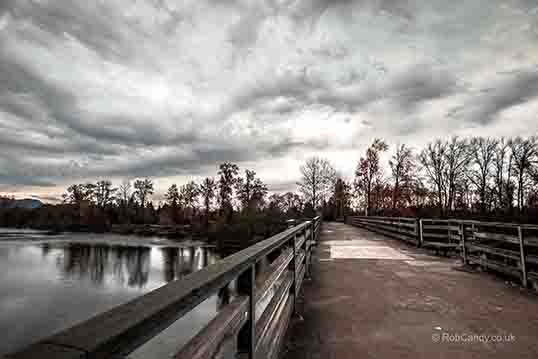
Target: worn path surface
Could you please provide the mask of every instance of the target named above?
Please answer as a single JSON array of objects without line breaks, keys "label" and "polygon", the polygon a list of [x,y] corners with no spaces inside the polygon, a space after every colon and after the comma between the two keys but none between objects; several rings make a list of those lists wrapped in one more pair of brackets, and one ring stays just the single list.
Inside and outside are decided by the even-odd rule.
[{"label": "worn path surface", "polygon": [[486,358],[538,359],[538,296],[486,273],[471,273],[459,270],[460,260],[440,258],[400,242],[362,229],[339,223],[324,223],[313,266],[313,279],[304,285],[304,298],[298,310],[305,320],[294,320],[282,357],[286,359],[407,358],[444,358],[457,359]]}]

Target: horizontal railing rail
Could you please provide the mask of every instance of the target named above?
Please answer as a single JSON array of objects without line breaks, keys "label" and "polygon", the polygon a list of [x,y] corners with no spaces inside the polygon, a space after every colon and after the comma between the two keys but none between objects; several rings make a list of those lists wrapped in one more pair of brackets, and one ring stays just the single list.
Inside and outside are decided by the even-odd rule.
[{"label": "horizontal railing rail", "polygon": [[395,217],[348,217],[347,219],[349,224],[359,226],[387,235],[406,241],[418,244],[418,234],[419,232],[418,223],[415,218]]},{"label": "horizontal railing rail", "polygon": [[[297,309],[296,302],[304,278],[310,276],[311,251],[319,236],[321,220],[319,216],[310,221],[306,221],[221,260],[214,264],[191,274],[180,280],[174,281],[151,292],[29,346],[21,351],[5,356],[14,359],[39,358],[69,359],[74,358],[123,358],[147,342],[215,293],[235,283],[237,295],[223,307],[211,321],[185,345],[177,350],[176,358],[212,358],[232,349],[244,354],[251,358],[273,358],[277,356],[292,313]],[[261,300],[272,294],[271,298],[260,314],[257,310]],[[262,264],[266,262],[270,263],[263,271]]]},{"label": "horizontal railing rail", "polygon": [[538,288],[538,225],[495,222],[485,222],[473,220],[388,217],[368,217],[359,216],[348,218],[348,223],[353,225],[358,226],[412,243],[422,247],[446,253],[455,252],[460,255],[464,263],[478,265],[520,279],[523,285],[527,286],[529,282]]}]

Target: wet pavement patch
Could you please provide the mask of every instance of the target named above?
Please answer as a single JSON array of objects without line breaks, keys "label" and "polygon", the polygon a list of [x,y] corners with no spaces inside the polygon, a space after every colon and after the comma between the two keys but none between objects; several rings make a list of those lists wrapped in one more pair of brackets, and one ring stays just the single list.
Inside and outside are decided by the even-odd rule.
[{"label": "wet pavement patch", "polygon": [[355,246],[335,245],[337,246],[330,246],[331,258],[336,259],[376,259],[399,260],[407,261],[412,260],[412,258],[392,248],[385,246]]}]

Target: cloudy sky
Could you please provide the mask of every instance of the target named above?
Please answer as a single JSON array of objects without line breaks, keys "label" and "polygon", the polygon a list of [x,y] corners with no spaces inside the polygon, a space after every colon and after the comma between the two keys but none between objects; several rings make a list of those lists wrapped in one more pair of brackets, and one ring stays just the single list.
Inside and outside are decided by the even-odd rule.
[{"label": "cloudy sky", "polygon": [[230,161],[255,170],[275,191],[293,189],[301,162],[313,154],[328,157],[345,177],[351,175],[357,159],[374,137],[383,137],[391,144],[404,143],[419,147],[433,138],[456,134],[505,135],[529,135],[538,133],[538,2],[534,0],[471,0],[458,3],[442,0],[146,0],[0,0],[0,191],[21,197],[35,195],[45,199],[57,197],[69,183],[105,178],[119,179],[152,176],[160,193],[170,184],[215,174],[219,162]]}]

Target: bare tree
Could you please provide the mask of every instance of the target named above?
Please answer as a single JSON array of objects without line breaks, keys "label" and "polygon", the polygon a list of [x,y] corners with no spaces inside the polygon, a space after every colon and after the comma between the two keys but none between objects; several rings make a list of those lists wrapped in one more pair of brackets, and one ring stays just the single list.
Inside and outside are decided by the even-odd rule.
[{"label": "bare tree", "polygon": [[94,193],[95,185],[90,183],[85,184],[73,184],[67,188],[67,193],[62,195],[64,203],[74,204],[78,206],[85,201],[93,201],[94,197]]},{"label": "bare tree", "polygon": [[418,158],[429,181],[434,185],[437,198],[438,205],[442,212],[445,207],[444,195],[445,187],[445,174],[447,165],[446,160],[446,144],[437,139],[435,142],[428,144],[426,148],[422,150]]},{"label": "bare tree", "polygon": [[134,194],[139,201],[142,208],[145,208],[147,198],[154,193],[154,187],[153,182],[149,179],[144,179],[142,180],[136,180],[134,184],[135,191]]},{"label": "bare tree", "polygon": [[104,208],[112,203],[115,199],[115,193],[117,192],[117,188],[113,188],[111,180],[101,180],[96,183],[94,189],[94,194],[97,206],[103,209]]},{"label": "bare tree", "polygon": [[492,168],[495,163],[495,157],[498,144],[498,140],[490,138],[479,137],[475,138],[471,138],[470,147],[471,160],[473,165],[468,177],[471,182],[476,186],[479,197],[480,211],[485,214],[487,207],[486,203],[487,201],[486,197],[488,190],[488,181],[490,178]]},{"label": "bare tree", "polygon": [[402,199],[402,193],[408,193],[409,185],[412,179],[412,173],[414,165],[414,160],[411,148],[405,146],[405,143],[396,148],[396,151],[389,163],[391,170],[394,183],[392,197],[392,208],[394,209],[399,206]]},{"label": "bare tree", "polygon": [[446,189],[448,193],[447,207],[450,211],[454,209],[454,202],[456,187],[458,185],[458,181],[463,178],[468,165],[470,157],[469,154],[468,141],[464,139],[462,140],[455,136],[447,143],[445,155],[446,157]]},{"label": "bare tree", "polygon": [[231,200],[232,202],[233,189],[236,181],[236,177],[239,171],[239,167],[235,164],[226,162],[219,166],[219,181],[218,186],[219,188],[218,199],[221,211],[226,216],[228,221],[231,220],[232,206]]},{"label": "bare tree", "polygon": [[321,200],[325,198],[333,188],[336,178],[336,172],[335,170],[328,160],[318,157],[310,157],[303,166],[300,167],[301,179],[297,184],[306,201],[310,202],[315,211],[318,207]]},{"label": "bare tree", "polygon": [[204,204],[205,211],[206,225],[209,223],[209,216],[211,203],[215,196],[217,187],[214,178],[206,177],[202,182],[200,186],[200,193],[202,197]]},{"label": "bare tree", "polygon": [[180,197],[178,187],[176,184],[172,184],[167,191],[165,195],[166,202],[173,210],[177,210],[180,201]]},{"label": "bare tree", "polygon": [[495,148],[494,163],[495,191],[497,195],[497,207],[502,208],[505,203],[505,199],[504,195],[505,191],[505,172],[507,167],[506,163],[507,159],[507,153],[509,148],[509,144],[504,137],[498,140]]},{"label": "bare tree", "polygon": [[131,197],[131,183],[128,179],[124,179],[120,185],[118,191],[119,193],[118,198],[122,206],[126,207]]},{"label": "bare tree", "polygon": [[180,197],[185,207],[191,210],[194,215],[195,206],[198,197],[200,193],[198,185],[193,181],[192,181],[180,187]]},{"label": "bare tree", "polygon": [[513,165],[517,179],[517,201],[518,209],[522,210],[524,206],[524,200],[525,188],[530,177],[532,167],[538,160],[538,144],[536,136],[525,139],[517,137],[510,142],[512,154],[514,159]]}]

